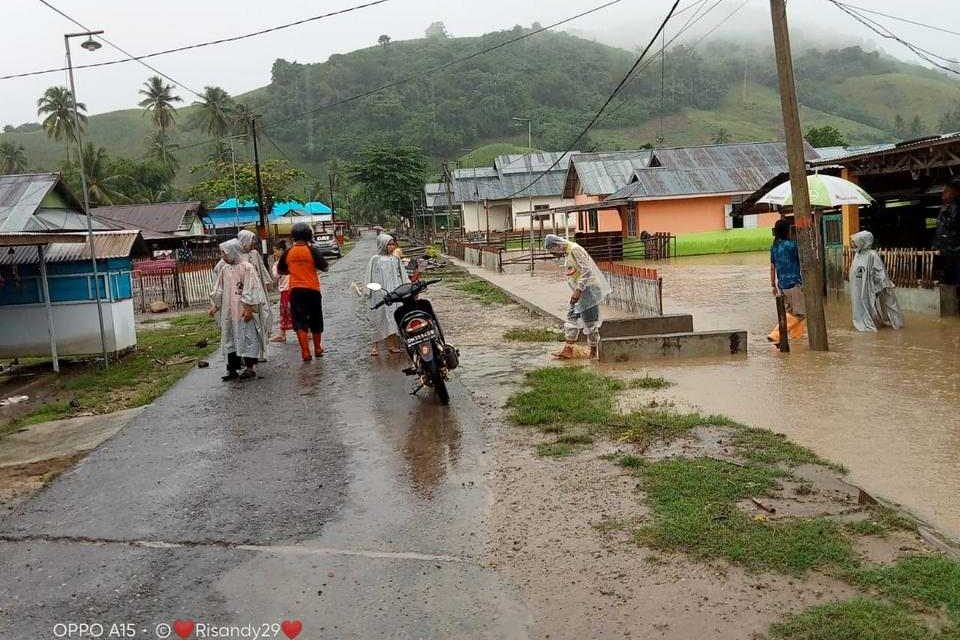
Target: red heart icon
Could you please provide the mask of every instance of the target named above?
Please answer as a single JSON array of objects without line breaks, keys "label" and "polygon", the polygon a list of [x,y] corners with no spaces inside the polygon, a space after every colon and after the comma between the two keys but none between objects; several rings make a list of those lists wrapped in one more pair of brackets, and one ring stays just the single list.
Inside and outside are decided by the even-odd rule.
[{"label": "red heart icon", "polygon": [[284,634],[291,640],[297,637],[301,632],[303,628],[303,623],[299,620],[290,621],[285,619],[281,624],[281,628]]},{"label": "red heart icon", "polygon": [[194,622],[191,620],[176,620],[173,624],[174,632],[181,638],[185,640],[194,632]]}]

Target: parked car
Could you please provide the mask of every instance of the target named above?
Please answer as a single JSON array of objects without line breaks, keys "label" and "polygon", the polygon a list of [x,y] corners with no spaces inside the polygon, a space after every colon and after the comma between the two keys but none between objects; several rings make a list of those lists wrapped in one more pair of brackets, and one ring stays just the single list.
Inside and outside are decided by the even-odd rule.
[{"label": "parked car", "polygon": [[338,258],[342,257],[340,246],[336,239],[333,235],[325,234],[315,236],[314,244],[325,257],[333,257]]}]

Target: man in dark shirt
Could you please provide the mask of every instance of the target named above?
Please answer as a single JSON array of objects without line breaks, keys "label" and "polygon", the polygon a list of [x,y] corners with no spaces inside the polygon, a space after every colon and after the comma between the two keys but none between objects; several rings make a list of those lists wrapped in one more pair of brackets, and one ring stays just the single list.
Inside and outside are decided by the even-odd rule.
[{"label": "man in dark shirt", "polygon": [[943,206],[938,214],[935,246],[940,251],[945,283],[950,284],[960,284],[960,178],[952,178],[943,189]]}]

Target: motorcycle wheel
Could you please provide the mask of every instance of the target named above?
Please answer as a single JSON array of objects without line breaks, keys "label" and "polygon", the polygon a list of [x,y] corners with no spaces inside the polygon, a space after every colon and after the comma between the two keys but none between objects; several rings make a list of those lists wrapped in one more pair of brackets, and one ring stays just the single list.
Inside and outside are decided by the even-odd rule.
[{"label": "motorcycle wheel", "polygon": [[438,359],[435,357],[429,364],[429,375],[433,389],[438,399],[442,405],[448,405],[450,398]]}]

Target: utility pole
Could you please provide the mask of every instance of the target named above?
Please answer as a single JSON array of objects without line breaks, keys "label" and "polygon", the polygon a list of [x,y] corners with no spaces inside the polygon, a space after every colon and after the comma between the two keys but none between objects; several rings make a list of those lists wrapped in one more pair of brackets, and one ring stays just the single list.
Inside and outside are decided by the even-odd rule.
[{"label": "utility pole", "polygon": [[331,221],[335,220],[336,210],[335,212],[334,195],[334,187],[335,177],[332,171],[328,171],[329,187],[330,201],[331,217]]},{"label": "utility pole", "polygon": [[804,144],[799,115],[786,10],[786,0],[770,0],[775,48],[789,168],[794,213],[806,311],[807,328],[810,348],[815,351],[828,351],[828,342],[824,308],[823,277],[808,189]]},{"label": "utility pole", "polygon": [[269,225],[264,192],[262,181],[258,149],[258,136],[256,128],[256,117],[251,115],[250,120],[253,144],[255,175],[258,196],[259,224],[263,258],[266,264],[267,257],[272,251],[272,244],[270,240]]}]

